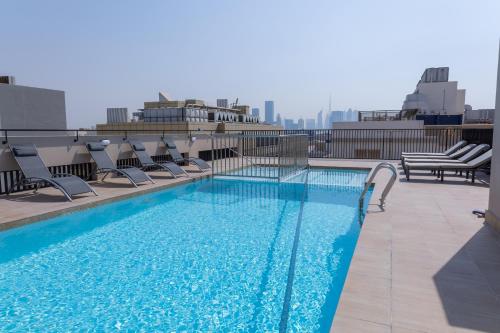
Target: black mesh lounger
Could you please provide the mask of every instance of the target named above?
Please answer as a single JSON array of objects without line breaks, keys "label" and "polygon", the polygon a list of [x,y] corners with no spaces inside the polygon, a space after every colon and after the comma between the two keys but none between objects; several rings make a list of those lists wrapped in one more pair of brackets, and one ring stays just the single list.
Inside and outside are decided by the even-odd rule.
[{"label": "black mesh lounger", "polygon": [[429,170],[438,172],[438,176],[439,174],[442,182],[444,180],[444,171],[466,171],[468,177],[469,172],[473,173],[472,174],[472,182],[476,181],[475,180],[475,173],[477,169],[485,165],[491,161],[492,155],[492,151],[491,149],[486,152],[472,160],[466,163],[407,163],[405,169],[405,174],[408,181],[410,180],[410,174],[411,170]]},{"label": "black mesh lounger", "polygon": [[105,173],[104,178],[103,176],[102,181],[111,173],[117,175],[126,177],[136,188],[139,183],[148,181],[154,184],[154,181],[143,171],[137,168],[132,166],[128,166],[116,167],[115,165],[105,150],[105,146],[99,142],[87,142],[86,145],[87,149],[91,155],[97,166],[95,173]]},{"label": "black mesh lounger", "polygon": [[164,135],[163,141],[168,151],[172,158],[175,163],[189,163],[194,165],[198,167],[202,171],[206,171],[211,168],[209,164],[205,161],[199,158],[191,158],[185,159],[178,150],[174,142],[174,140]]},{"label": "black mesh lounger", "polygon": [[48,169],[39,155],[35,145],[9,145],[14,157],[22,172],[22,178],[10,187],[7,194],[11,193],[15,186],[20,185],[35,185],[35,193],[41,185],[48,184],[60,190],[69,201],[72,201],[72,196],[79,194],[92,192],[96,195],[98,194],[84,181],[79,177],[69,174],[60,173],[56,174],[52,174]]},{"label": "black mesh lounger", "polygon": [[474,148],[464,155],[456,159],[449,159],[451,158],[446,159],[416,158],[411,158],[409,157],[404,159],[404,163],[462,163],[466,163],[472,160],[491,148],[488,144],[480,144]]},{"label": "black mesh lounger", "polygon": [[158,163],[154,162],[150,155],[147,153],[143,143],[138,140],[130,140],[128,141],[131,146],[143,169],[143,170],[150,169],[160,169],[168,172],[175,178],[184,175],[189,177],[186,171],[181,168],[180,166],[173,162],[164,162]]}]

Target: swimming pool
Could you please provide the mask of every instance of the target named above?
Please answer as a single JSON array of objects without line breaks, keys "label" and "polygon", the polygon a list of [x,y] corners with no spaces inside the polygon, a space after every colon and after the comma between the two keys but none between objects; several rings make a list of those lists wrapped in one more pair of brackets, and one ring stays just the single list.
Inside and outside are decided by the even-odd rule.
[{"label": "swimming pool", "polygon": [[283,183],[224,179],[207,179],[165,190],[65,215],[42,222],[0,233],[0,331],[139,331],[279,331],[328,331],[331,323],[360,230],[357,205],[367,171],[328,169],[310,169],[305,187],[303,174]]}]

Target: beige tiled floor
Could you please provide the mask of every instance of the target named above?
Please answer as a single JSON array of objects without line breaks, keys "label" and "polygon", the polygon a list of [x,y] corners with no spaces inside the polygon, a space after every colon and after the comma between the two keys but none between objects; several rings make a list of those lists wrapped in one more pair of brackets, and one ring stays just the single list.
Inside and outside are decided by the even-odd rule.
[{"label": "beige tiled floor", "polygon": [[[412,182],[406,182],[401,174],[390,194],[384,212],[375,205],[383,184],[388,178],[388,174],[384,171],[376,179],[376,186],[351,265],[332,328],[332,332],[391,332],[395,333],[432,332],[500,332],[500,236],[470,213],[475,208],[486,208],[489,188],[481,182],[474,186],[462,178],[450,177],[443,184],[427,174],[413,177]],[[122,179],[112,179],[106,184],[93,184],[100,196],[84,195],[69,204],[55,189],[43,189],[36,195],[27,192],[14,194],[10,198],[0,197],[0,230],[17,225],[45,218],[54,214],[78,208],[88,207],[118,198],[161,189],[190,179],[183,178],[172,180],[158,172],[154,173],[155,185],[142,185],[136,189]],[[375,165],[376,161],[359,161],[311,160],[311,165],[324,166],[369,168]],[[192,173],[193,178],[209,175]]]},{"label": "beige tiled floor", "polygon": [[[488,187],[481,181],[474,185],[460,177],[447,177],[443,184],[427,173],[422,173],[407,182],[401,173],[388,199],[384,212],[374,205],[388,175],[382,174],[376,178],[376,189],[360,235],[332,328],[333,332],[500,332],[500,236],[471,213],[474,208],[485,209],[488,201]],[[311,163],[318,165],[349,165],[349,161],[326,162],[318,160]],[[373,165],[369,162],[355,162],[356,166]]]},{"label": "beige tiled floor", "polygon": [[33,191],[14,193],[9,196],[4,195],[0,196],[0,230],[38,221],[59,214],[77,209],[82,209],[94,206],[103,203],[143,193],[159,190],[182,183],[189,182],[199,178],[211,175],[211,172],[197,172],[194,167],[188,167],[189,177],[180,177],[173,180],[168,173],[160,171],[149,172],[156,184],[146,183],[142,183],[136,189],[126,178],[106,178],[106,182],[89,182],[98,194],[98,197],[91,193],[79,195],[71,202],[66,201],[61,192],[53,188],[46,188],[40,189],[38,193],[33,194]]}]

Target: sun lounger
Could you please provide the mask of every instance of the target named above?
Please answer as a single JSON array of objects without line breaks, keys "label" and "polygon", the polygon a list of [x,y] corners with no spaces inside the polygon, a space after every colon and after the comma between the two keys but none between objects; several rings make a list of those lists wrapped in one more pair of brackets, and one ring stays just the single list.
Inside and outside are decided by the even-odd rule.
[{"label": "sun lounger", "polygon": [[466,163],[472,160],[483,153],[490,149],[490,146],[487,144],[480,144],[474,148],[464,155],[456,159],[445,158],[441,159],[437,158],[433,159],[434,158],[411,158],[409,157],[404,159],[404,164],[409,163]]},{"label": "sun lounger", "polygon": [[177,148],[173,139],[167,136],[163,137],[163,141],[165,145],[167,150],[171,156],[174,162],[178,164],[181,163],[186,163],[194,165],[198,167],[202,171],[206,171],[211,168],[209,164],[205,161],[199,158],[191,158],[185,159],[180,153]]},{"label": "sun lounger", "polygon": [[475,180],[475,173],[477,169],[485,165],[491,161],[492,155],[492,151],[491,149],[486,152],[472,160],[466,163],[406,163],[404,169],[406,177],[409,182],[410,178],[410,174],[412,170],[425,170],[436,171],[440,177],[443,182],[445,171],[465,171],[468,177],[469,172],[473,173],[472,174],[472,182],[476,181]]},{"label": "sun lounger", "polygon": [[126,177],[136,188],[139,183],[148,181],[154,184],[154,181],[143,171],[135,167],[131,166],[125,166],[117,167],[113,162],[105,150],[106,147],[100,142],[87,142],[86,145],[87,149],[91,155],[97,166],[95,173],[103,173],[105,174],[102,181],[111,173],[116,175]]},{"label": "sun lounger", "polygon": [[72,196],[79,194],[92,192],[96,195],[98,194],[84,181],[79,177],[69,174],[60,173],[56,174],[52,174],[46,166],[39,155],[35,145],[9,145],[10,148],[23,174],[21,180],[14,184],[10,187],[7,194],[11,193],[15,186],[22,185],[22,186],[31,185],[35,185],[35,193],[41,185],[48,184],[60,190],[69,201],[72,201]]},{"label": "sun lounger", "polygon": [[441,153],[418,152],[403,152],[402,155],[407,156],[423,156],[421,155],[430,156],[448,156],[462,148],[467,145],[467,141],[463,140],[461,140],[451,147],[445,151]]},{"label": "sun lounger", "polygon": [[185,170],[184,170],[174,162],[164,162],[158,163],[154,162],[150,155],[147,153],[143,143],[138,140],[129,140],[129,144],[130,144],[144,171],[145,170],[149,170],[160,169],[168,172],[175,178],[183,175],[190,177]]},{"label": "sun lounger", "polygon": [[404,165],[406,159],[410,159],[408,158],[415,159],[443,159],[450,160],[457,159],[462,156],[466,154],[476,147],[478,145],[474,144],[470,144],[466,146],[449,155],[444,156],[428,155],[414,156],[410,157],[405,155],[402,155],[401,160],[401,164]]}]

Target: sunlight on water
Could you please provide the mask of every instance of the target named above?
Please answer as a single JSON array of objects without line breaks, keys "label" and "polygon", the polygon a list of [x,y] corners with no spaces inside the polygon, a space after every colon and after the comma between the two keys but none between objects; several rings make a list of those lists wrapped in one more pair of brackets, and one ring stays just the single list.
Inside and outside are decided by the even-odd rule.
[{"label": "sunlight on water", "polygon": [[[136,331],[141,329],[145,331],[277,331],[280,321],[293,241],[304,185],[300,175],[284,183],[253,181],[209,179],[163,191],[63,216],[32,225],[0,233],[0,331]],[[290,307],[288,331],[328,331],[333,316],[359,232],[357,204],[367,172],[363,171],[311,169],[307,186]]]}]

